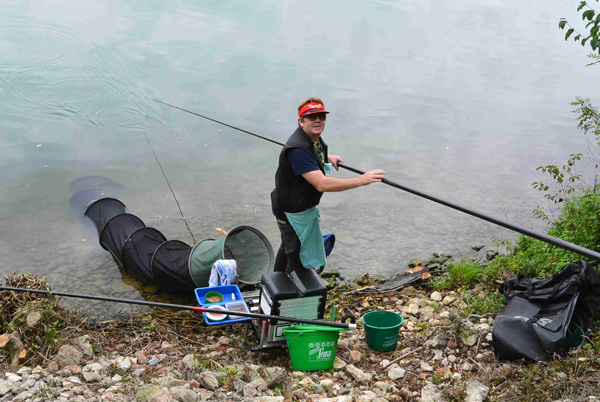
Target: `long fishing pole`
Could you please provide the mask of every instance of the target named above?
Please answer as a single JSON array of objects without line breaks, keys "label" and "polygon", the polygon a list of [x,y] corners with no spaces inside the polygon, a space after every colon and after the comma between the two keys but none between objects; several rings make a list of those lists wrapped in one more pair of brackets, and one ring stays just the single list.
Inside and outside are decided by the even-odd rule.
[{"label": "long fishing pole", "polygon": [[186,218],[183,213],[180,205],[172,188],[163,168],[151,144],[146,132],[144,132],[145,137],[152,152],[158,164],[168,186],[178,207],[181,216],[192,238],[194,244],[196,243],[194,235],[191,230],[189,226]]},{"label": "long fishing pole", "polygon": [[[75,298],[96,300],[121,303],[130,304],[185,310],[190,310],[196,312],[202,312],[218,314],[224,314],[224,310],[206,308],[202,307],[163,303],[134,300],[101,296],[67,293],[36,289],[30,289],[11,287],[0,286],[0,290],[24,292]],[[338,328],[351,329],[355,329],[358,327],[353,323],[342,323],[296,318],[290,317],[269,315],[235,311],[231,313],[233,315],[254,318],[274,320],[273,319],[290,322],[319,325]]]},{"label": "long fishing pole", "polygon": [[[566,241],[549,235],[532,230],[521,225],[513,224],[494,217],[485,213],[473,210],[447,200],[428,194],[424,192],[401,185],[384,178],[381,183],[389,185],[454,209],[487,221],[523,234],[561,248],[595,260],[600,260],[600,253]],[[200,117],[234,129],[268,141],[283,146],[284,144],[278,141],[251,132],[220,121],[182,108],[162,101],[158,99],[147,97],[149,99],[165,105]],[[338,162],[338,166],[358,174],[364,174],[365,172],[360,170]]]}]

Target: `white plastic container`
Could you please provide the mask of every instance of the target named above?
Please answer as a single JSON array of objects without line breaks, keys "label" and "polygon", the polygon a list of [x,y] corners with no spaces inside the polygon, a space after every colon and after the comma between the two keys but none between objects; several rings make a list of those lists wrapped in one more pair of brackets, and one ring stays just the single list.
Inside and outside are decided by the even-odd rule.
[{"label": "white plastic container", "polygon": [[205,313],[207,318],[212,321],[222,321],[226,319],[227,319],[228,314],[227,313],[227,309],[224,307],[220,305],[215,305],[213,306],[212,305],[205,307],[213,310],[221,310],[224,312],[221,314],[217,314],[209,312]]},{"label": "white plastic container", "polygon": [[245,317],[233,315],[232,313],[235,312],[244,312],[248,313],[250,312],[245,301],[237,301],[236,302],[226,303],[226,308],[229,312],[230,319],[235,320],[233,319],[245,318]]}]

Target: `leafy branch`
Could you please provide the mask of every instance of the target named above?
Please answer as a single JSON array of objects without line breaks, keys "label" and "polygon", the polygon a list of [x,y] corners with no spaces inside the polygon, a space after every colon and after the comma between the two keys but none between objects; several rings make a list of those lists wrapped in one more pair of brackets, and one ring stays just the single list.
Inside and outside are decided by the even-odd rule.
[{"label": "leafy branch", "polygon": [[[580,175],[574,174],[572,169],[577,161],[581,159],[581,154],[571,154],[566,164],[560,168],[555,165],[540,166],[536,170],[549,174],[552,178],[561,188],[554,194],[548,193],[543,196],[557,204],[567,200],[568,195],[576,191],[576,189],[573,185],[580,180]],[[535,182],[531,185],[539,191],[547,192],[549,190],[550,186],[542,182]]]},{"label": "leafy branch", "polygon": [[[581,1],[577,9],[578,13],[582,11],[581,15],[583,22],[587,21],[585,28],[588,32],[582,33],[576,30],[565,18],[561,18],[558,25],[560,29],[566,29],[565,40],[567,40],[574,34],[573,39],[575,42],[580,41],[581,45],[585,47],[588,43],[594,52],[598,52],[598,56],[592,54],[596,60],[593,64],[600,63],[600,34],[600,13],[599,13],[588,5],[587,1]],[[597,4],[600,0],[596,0]]]},{"label": "leafy branch", "polygon": [[[577,162],[581,160],[582,154],[571,154],[565,165],[559,166],[552,164],[538,167],[537,170],[547,174],[551,177],[551,184],[545,181],[533,182],[532,186],[539,191],[545,193],[544,197],[556,204],[564,203],[566,209],[572,202],[574,196],[580,194],[580,190],[587,188],[589,192],[595,193],[599,190],[598,181],[598,172],[599,165],[596,161],[592,175],[593,183],[589,183],[583,179],[581,175],[575,173],[575,166]],[[596,108],[590,104],[589,99],[578,98],[570,104],[574,107],[573,113],[578,115],[578,128],[582,130],[585,135],[589,133],[594,135],[593,140],[589,142],[590,148],[589,156],[590,160],[594,161],[595,157],[600,154],[600,114]],[[533,212],[537,218],[546,221],[550,221],[549,217],[542,206],[538,206]]]}]

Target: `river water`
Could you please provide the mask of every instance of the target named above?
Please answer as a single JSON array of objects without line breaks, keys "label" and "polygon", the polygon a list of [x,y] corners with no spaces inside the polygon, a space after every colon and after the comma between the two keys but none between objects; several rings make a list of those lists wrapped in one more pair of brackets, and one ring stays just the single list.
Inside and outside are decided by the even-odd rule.
[{"label": "river water", "polygon": [[[250,224],[264,233],[277,250],[279,234],[269,204],[280,146],[151,101],[153,97],[282,142],[296,129],[296,105],[307,96],[322,96],[330,112],[324,136],[333,154],[341,155],[348,165],[363,170],[383,167],[392,181],[528,227],[542,229],[530,212],[544,200],[530,185],[541,177],[535,168],[546,163],[563,163],[571,153],[586,151],[586,138],[579,132],[569,104],[576,96],[589,97],[599,94],[600,84],[595,67],[586,67],[585,49],[566,41],[557,26],[560,17],[578,21],[574,3],[534,1],[312,1],[163,1],[36,0],[0,2],[0,273],[31,273],[49,277],[55,289],[130,298],[146,297],[153,291],[119,269],[69,206],[69,184],[80,176],[104,176],[119,184],[118,198],[136,215],[171,238],[193,243],[153,153],[157,156],[197,240],[222,236],[214,229]],[[321,203],[322,231],[335,233],[338,242],[326,266],[350,279],[365,272],[390,276],[403,271],[409,258],[427,258],[433,251],[468,256],[471,244],[495,248],[495,239],[516,240],[517,234],[381,183],[346,192],[325,194]],[[98,317],[113,315],[112,307],[99,303],[90,305]],[[337,177],[351,177],[354,173],[339,171]]]}]

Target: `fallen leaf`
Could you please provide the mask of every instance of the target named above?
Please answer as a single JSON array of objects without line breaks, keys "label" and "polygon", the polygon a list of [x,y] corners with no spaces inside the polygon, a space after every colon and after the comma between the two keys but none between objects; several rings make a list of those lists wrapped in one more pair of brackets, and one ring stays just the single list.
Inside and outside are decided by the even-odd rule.
[{"label": "fallen leaf", "polygon": [[406,271],[406,272],[411,274],[417,272],[422,271],[420,270],[426,269],[422,266],[417,266],[413,268]]},{"label": "fallen leaf", "polygon": [[423,281],[428,279],[432,276],[431,275],[428,271],[426,271],[422,273],[421,280],[423,280]]}]

